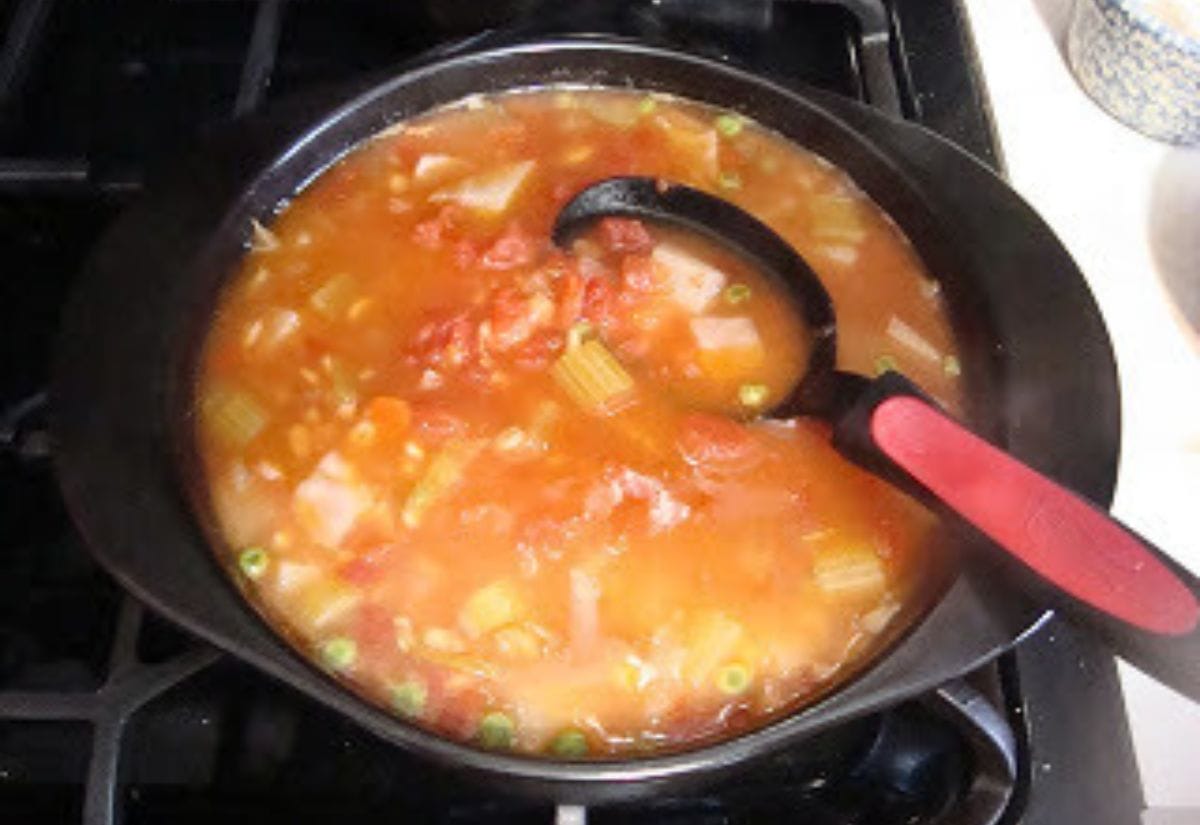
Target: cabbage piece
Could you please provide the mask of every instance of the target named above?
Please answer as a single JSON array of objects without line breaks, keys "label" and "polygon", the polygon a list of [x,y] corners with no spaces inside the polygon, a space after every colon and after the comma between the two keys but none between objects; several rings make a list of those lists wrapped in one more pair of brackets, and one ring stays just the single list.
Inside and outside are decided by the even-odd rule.
[{"label": "cabbage piece", "polygon": [[461,159],[450,155],[435,153],[428,153],[420,156],[415,163],[412,174],[414,179],[420,183],[431,183],[455,174],[465,172],[468,167],[467,162]]},{"label": "cabbage piece", "polygon": [[499,215],[508,209],[520,189],[533,172],[535,161],[527,160],[502,166],[464,179],[434,192],[429,199],[434,202],[454,203],[487,215]]},{"label": "cabbage piece", "polygon": [[705,317],[693,318],[689,325],[697,345],[702,350],[762,350],[762,342],[753,320],[745,316],[723,317]]},{"label": "cabbage piece", "polygon": [[670,298],[689,313],[698,314],[706,310],[725,287],[727,279],[723,272],[672,244],[662,243],[655,247],[651,255],[651,261],[664,278]]},{"label": "cabbage piece", "polygon": [[331,452],[324,457],[311,475],[297,486],[293,498],[293,510],[297,521],[316,542],[328,547],[337,547],[351,530],[358,519],[374,502],[365,487],[358,483],[353,470],[337,452]]}]

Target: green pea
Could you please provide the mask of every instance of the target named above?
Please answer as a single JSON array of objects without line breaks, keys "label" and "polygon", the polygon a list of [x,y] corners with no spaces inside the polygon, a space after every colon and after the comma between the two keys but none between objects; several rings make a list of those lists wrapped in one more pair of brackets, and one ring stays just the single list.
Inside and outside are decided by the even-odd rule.
[{"label": "green pea", "polygon": [[551,752],[556,756],[569,759],[584,757],[588,751],[588,745],[587,740],[583,732],[577,729],[570,728],[564,730],[557,734],[551,744]]},{"label": "green pea", "polygon": [[403,716],[411,718],[419,717],[423,714],[428,698],[428,689],[423,682],[416,680],[408,680],[397,685],[392,686],[390,690],[392,705],[396,712]]},{"label": "green pea", "polygon": [[740,189],[742,185],[742,181],[739,175],[735,172],[722,172],[718,177],[718,183],[723,189],[732,190]]},{"label": "green pea", "polygon": [[897,363],[893,357],[885,354],[876,358],[874,364],[876,377],[890,371],[895,372],[899,372]]},{"label": "green pea", "polygon": [[741,283],[735,283],[726,288],[724,292],[725,301],[731,305],[738,305],[744,303],[749,300],[752,295],[752,291],[749,285]]},{"label": "green pea", "polygon": [[478,741],[484,747],[490,749],[509,749],[512,745],[515,733],[515,725],[513,721],[506,713],[495,711],[487,714],[481,719],[478,730]]},{"label": "green pea", "polygon": [[741,117],[737,115],[728,113],[718,116],[715,120],[715,125],[719,133],[728,138],[734,137],[742,131],[744,123]]},{"label": "green pea", "polygon": [[730,664],[721,668],[716,674],[716,685],[722,693],[731,696],[741,694],[750,686],[751,676],[748,668],[740,664]]},{"label": "green pea", "polygon": [[320,652],[321,658],[327,667],[336,671],[342,671],[352,667],[357,657],[357,645],[354,640],[346,637],[335,637],[328,640],[321,645]]},{"label": "green pea", "polygon": [[757,408],[763,406],[767,400],[769,395],[769,390],[766,385],[755,383],[742,384],[738,391],[738,398],[742,405],[749,408]]},{"label": "green pea", "polygon": [[242,550],[238,558],[238,564],[243,574],[249,579],[257,580],[264,574],[268,566],[269,559],[267,553],[262,547],[254,546]]},{"label": "green pea", "polygon": [[961,365],[958,358],[952,355],[946,355],[943,360],[943,370],[946,375],[952,377],[956,377],[961,375]]},{"label": "green pea", "polygon": [[639,102],[638,109],[639,114],[644,115],[648,115],[654,112],[657,107],[656,101],[651,96],[646,96]]}]

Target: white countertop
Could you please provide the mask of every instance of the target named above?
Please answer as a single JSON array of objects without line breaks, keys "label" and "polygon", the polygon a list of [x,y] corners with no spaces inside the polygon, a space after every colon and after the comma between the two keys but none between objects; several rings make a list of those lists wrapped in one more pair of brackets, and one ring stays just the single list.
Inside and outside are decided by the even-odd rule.
[{"label": "white countertop", "polygon": [[[1099,304],[1114,344],[1122,391],[1122,449],[1113,514],[1200,573],[1200,336],[1189,322],[1200,325],[1200,151],[1175,148],[1146,139],[1104,114],[1074,82],[1060,48],[1072,0],[965,0],[1012,185],[1043,215],[1080,265]],[[1200,708],[1122,664],[1121,677],[1146,798],[1150,821],[1200,822]]]}]

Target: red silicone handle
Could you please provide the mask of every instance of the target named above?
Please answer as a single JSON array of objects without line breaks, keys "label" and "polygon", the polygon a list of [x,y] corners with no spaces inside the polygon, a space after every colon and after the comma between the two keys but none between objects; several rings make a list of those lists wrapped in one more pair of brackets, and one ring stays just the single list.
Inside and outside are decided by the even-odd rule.
[{"label": "red silicone handle", "polygon": [[1096,608],[1146,630],[1172,635],[1187,633],[1197,626],[1200,610],[1195,596],[1139,539],[1089,503],[977,437],[918,398],[897,395],[880,403],[871,414],[870,429],[875,444],[894,462],[966,520],[1055,585]]}]

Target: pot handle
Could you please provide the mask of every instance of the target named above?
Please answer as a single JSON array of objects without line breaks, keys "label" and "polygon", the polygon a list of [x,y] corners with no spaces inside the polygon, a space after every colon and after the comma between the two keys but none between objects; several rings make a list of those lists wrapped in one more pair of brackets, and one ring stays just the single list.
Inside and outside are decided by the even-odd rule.
[{"label": "pot handle", "polygon": [[1200,582],[1186,568],[1102,510],[967,430],[919,393],[914,385],[893,372],[872,381],[857,401],[835,424],[835,445],[850,458],[953,512],[1017,559],[1026,585],[1102,636],[1123,657],[1153,677],[1200,702]]}]

